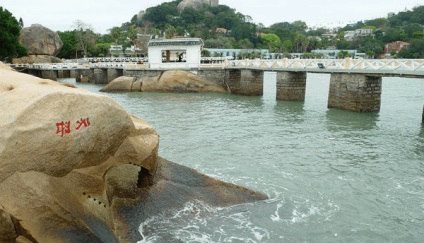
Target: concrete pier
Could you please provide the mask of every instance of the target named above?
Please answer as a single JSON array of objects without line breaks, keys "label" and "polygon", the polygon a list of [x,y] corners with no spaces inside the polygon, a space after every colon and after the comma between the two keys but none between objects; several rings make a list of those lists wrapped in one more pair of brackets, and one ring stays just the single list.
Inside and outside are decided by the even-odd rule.
[{"label": "concrete pier", "polygon": [[42,70],[41,73],[41,78],[46,79],[54,80],[56,81],[58,77],[58,73],[57,70]]},{"label": "concrete pier", "polygon": [[227,69],[226,72],[225,82],[228,86],[231,92],[231,93],[235,94],[253,96],[259,96],[263,95],[263,85],[264,71],[258,70],[236,69]]},{"label": "concrete pier", "polygon": [[108,84],[111,81],[119,77],[123,76],[123,70],[121,69],[115,69],[111,68],[107,70],[107,79],[104,83],[104,84]]},{"label": "concrete pier", "polygon": [[381,95],[382,77],[367,76],[362,74],[332,74],[331,76],[328,103],[328,108],[337,108],[357,112],[379,112],[381,104]]},{"label": "concrete pier", "polygon": [[93,69],[93,80],[95,84],[107,84],[108,77],[108,73],[107,69],[95,68],[97,69]]},{"label": "concrete pier", "polygon": [[277,79],[276,83],[277,87],[277,93],[276,100],[295,101],[305,101],[306,87],[307,72],[277,72]]}]

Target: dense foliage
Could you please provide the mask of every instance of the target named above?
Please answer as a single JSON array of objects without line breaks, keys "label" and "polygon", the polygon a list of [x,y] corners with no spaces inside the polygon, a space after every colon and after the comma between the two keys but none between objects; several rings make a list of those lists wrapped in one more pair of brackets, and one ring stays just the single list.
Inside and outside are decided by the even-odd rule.
[{"label": "dense foliage", "polygon": [[[27,50],[19,43],[19,39],[21,27],[19,23],[13,15],[7,10],[0,7],[0,61],[8,61],[10,62],[12,58],[17,57],[25,56],[27,54]],[[21,21],[21,22],[23,26],[23,22]]]},{"label": "dense foliage", "polygon": [[[252,21],[251,17],[235,12],[235,10],[225,5],[213,6],[206,6],[201,10],[196,10],[192,8],[186,8],[180,13],[177,8],[181,0],[177,0],[152,7],[147,9],[143,19],[138,19],[136,15],[132,19],[130,23],[138,27],[150,29],[152,33],[157,33],[167,36],[168,30],[174,31],[176,35],[183,36],[188,34],[192,37],[199,37],[211,44],[210,47],[225,48],[249,46],[255,46],[258,42],[258,38],[256,34],[257,27]],[[216,32],[216,28],[222,28],[231,31],[228,33]]]}]

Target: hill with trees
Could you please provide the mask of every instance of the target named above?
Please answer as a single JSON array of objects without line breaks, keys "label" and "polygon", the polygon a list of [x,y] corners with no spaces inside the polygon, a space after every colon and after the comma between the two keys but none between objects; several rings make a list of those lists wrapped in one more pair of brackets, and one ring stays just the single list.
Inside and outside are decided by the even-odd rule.
[{"label": "hill with trees", "polygon": [[[61,52],[58,57],[63,58],[74,58],[84,56],[110,56],[109,50],[111,45],[123,45],[124,49],[135,45],[143,50],[141,55],[146,54],[146,39],[143,43],[136,37],[139,35],[170,38],[187,36],[203,38],[206,48],[263,49],[269,49],[271,53],[276,53],[275,57],[290,57],[290,53],[303,53],[304,58],[313,57],[321,57],[311,54],[311,50],[327,49],[354,50],[364,53],[370,58],[378,57],[384,54],[384,47],[388,42],[403,41],[410,43],[410,47],[402,49],[399,53],[390,53],[394,56],[401,58],[424,58],[424,6],[420,6],[397,13],[389,13],[386,18],[378,18],[359,22],[339,28],[321,28],[315,29],[308,27],[306,23],[302,21],[276,23],[268,27],[261,24],[256,24],[250,16],[244,15],[225,5],[212,6],[206,5],[198,10],[188,7],[179,12],[178,6],[182,0],[174,0],[149,8],[134,16],[127,22],[111,28],[108,33],[102,35],[94,32],[90,25],[79,21],[75,22],[74,30],[58,32],[64,44]],[[370,35],[347,38],[348,34],[355,30],[372,30]],[[338,57],[342,58],[348,56],[348,52],[341,52]],[[15,45],[15,50],[19,50]]]}]

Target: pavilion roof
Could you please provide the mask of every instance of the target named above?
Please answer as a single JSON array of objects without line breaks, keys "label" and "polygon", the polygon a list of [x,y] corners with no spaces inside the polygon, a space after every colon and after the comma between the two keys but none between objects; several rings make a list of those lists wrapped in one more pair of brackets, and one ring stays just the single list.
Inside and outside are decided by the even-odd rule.
[{"label": "pavilion roof", "polygon": [[148,45],[149,47],[154,46],[183,46],[204,45],[202,39],[198,38],[177,38],[173,39],[153,39],[149,41]]}]

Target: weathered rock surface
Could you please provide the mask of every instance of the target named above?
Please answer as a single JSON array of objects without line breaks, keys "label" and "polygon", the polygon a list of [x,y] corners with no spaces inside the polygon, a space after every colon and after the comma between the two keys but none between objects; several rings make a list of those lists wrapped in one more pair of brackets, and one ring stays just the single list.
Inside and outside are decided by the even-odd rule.
[{"label": "weathered rock surface", "polygon": [[0,118],[0,242],[134,242],[140,238],[137,227],[148,217],[170,208],[180,207],[190,200],[198,199],[214,205],[224,206],[264,199],[264,195],[207,177],[185,167],[174,164],[158,157],[159,136],[153,127],[141,119],[130,115],[113,100],[69,85],[65,85],[4,69],[0,62],[0,107],[2,112]]},{"label": "weathered rock surface", "polygon": [[187,71],[177,70],[172,71],[164,71],[161,75],[156,77],[140,78],[122,76],[112,81],[104,88],[100,91],[107,92],[212,92],[223,93],[227,92],[223,84],[214,83],[206,80],[199,76]]},{"label": "weathered rock surface", "polygon": [[25,64],[44,63],[63,63],[62,59],[53,56],[41,55],[29,55],[29,56],[18,58],[14,58],[13,61],[14,64]]},{"label": "weathered rock surface", "polygon": [[219,4],[219,0],[184,0],[178,4],[178,9],[180,12],[184,10],[187,7],[191,7],[197,10],[201,10],[206,5],[214,6],[218,6]]},{"label": "weathered rock surface", "polygon": [[22,45],[29,49],[29,55],[39,55],[56,56],[60,51],[63,45],[63,43],[57,33],[39,24],[34,24],[29,27],[22,29],[21,34],[19,40]]}]

